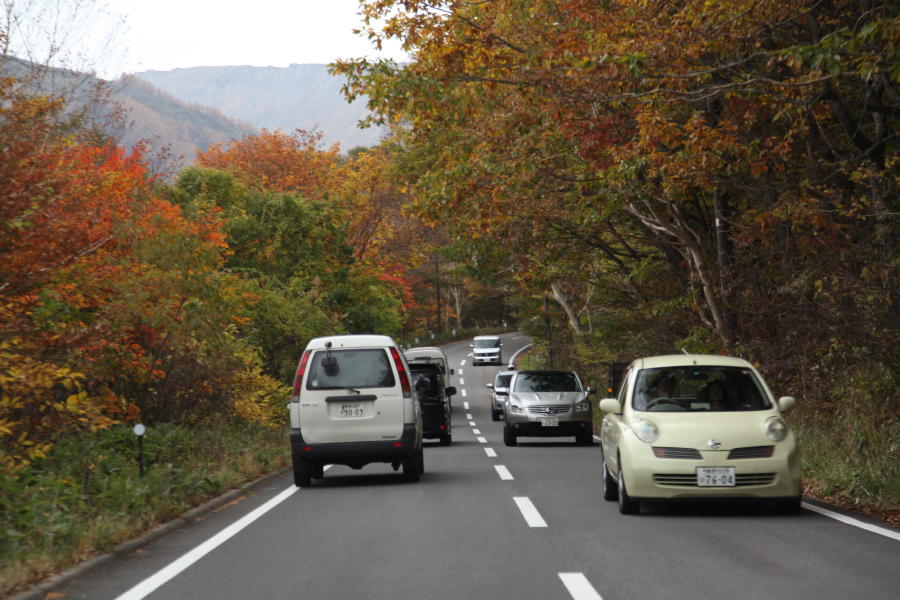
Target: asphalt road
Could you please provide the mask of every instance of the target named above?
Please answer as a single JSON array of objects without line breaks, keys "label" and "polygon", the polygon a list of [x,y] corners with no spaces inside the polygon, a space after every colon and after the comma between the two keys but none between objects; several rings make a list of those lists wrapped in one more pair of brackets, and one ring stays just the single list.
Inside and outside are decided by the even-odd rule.
[{"label": "asphalt road", "polygon": [[[767,505],[652,505],[639,516],[621,516],[615,504],[601,499],[599,447],[575,447],[573,438],[520,438],[518,447],[508,448],[502,444],[502,423],[491,422],[485,383],[492,381],[497,367],[472,367],[468,342],[445,346],[460,394],[454,398],[453,445],[446,448],[430,441],[425,451],[425,473],[419,483],[406,483],[387,465],[370,465],[358,471],[336,465],[309,489],[297,490],[287,474],[248,496],[150,544],[57,591],[55,598],[114,599],[344,599],[609,599],[900,599],[900,539],[855,527],[808,510],[794,516],[776,515]],[[529,341],[520,335],[504,335],[504,360]]]}]

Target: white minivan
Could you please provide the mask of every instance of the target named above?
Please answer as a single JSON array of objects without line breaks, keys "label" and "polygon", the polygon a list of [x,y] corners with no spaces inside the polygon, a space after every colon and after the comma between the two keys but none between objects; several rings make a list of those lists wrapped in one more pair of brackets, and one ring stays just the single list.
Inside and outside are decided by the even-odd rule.
[{"label": "white minivan", "polygon": [[410,371],[407,361],[392,338],[379,335],[345,335],[316,338],[310,341],[301,357],[295,377],[289,410],[290,417],[292,461],[295,485],[309,487],[313,478],[322,478],[324,464],[341,464],[357,469],[374,462],[390,463],[396,471],[402,464],[405,481],[417,481],[423,471],[422,419],[415,393],[410,384]]},{"label": "white minivan", "polygon": [[436,347],[415,347],[406,350],[404,354],[408,362],[412,365],[423,363],[433,363],[438,364],[445,379],[449,382],[449,376],[454,374],[454,369],[448,367],[448,361],[446,356],[440,348]]}]

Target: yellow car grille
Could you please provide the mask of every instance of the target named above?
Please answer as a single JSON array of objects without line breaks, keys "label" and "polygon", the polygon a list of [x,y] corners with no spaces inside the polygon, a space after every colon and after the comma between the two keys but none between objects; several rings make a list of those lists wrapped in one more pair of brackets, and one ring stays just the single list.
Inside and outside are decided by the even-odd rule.
[{"label": "yellow car grille", "polygon": [[[696,475],[692,473],[687,474],[653,474],[653,480],[657,485],[689,487],[697,487]],[[758,486],[763,485],[769,485],[773,483],[775,479],[775,473],[756,473],[742,474],[738,473],[736,476],[736,487]]]},{"label": "yellow car grille", "polygon": [[699,451],[693,448],[663,447],[653,447],[654,455],[659,458],[693,459],[698,460],[703,459]]},{"label": "yellow car grille", "polygon": [[767,458],[772,456],[774,452],[774,446],[771,445],[767,446],[761,446],[737,448],[730,450],[728,458],[731,459]]}]

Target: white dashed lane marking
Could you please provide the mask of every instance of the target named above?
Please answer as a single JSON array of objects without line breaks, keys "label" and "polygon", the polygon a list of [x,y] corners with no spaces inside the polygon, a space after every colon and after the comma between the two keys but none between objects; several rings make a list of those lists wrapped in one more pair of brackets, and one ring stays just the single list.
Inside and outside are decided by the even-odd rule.
[{"label": "white dashed lane marking", "polygon": [[[463,405],[464,409],[469,410],[470,408],[469,403],[467,402],[463,402]],[[465,395],[465,390],[463,390],[463,395]]]},{"label": "white dashed lane marking", "polygon": [[497,455],[493,448],[489,447],[485,447],[484,450],[487,456],[492,458],[496,458],[498,456]]},{"label": "white dashed lane marking", "polygon": [[478,435],[482,434],[481,433],[481,431],[479,429],[475,428],[473,430],[473,434]]},{"label": "white dashed lane marking", "polygon": [[467,413],[466,415],[466,419],[471,420],[469,421],[474,420],[474,418],[471,413]]},{"label": "white dashed lane marking", "polygon": [[508,469],[503,465],[496,465],[494,467],[498,474],[501,480],[512,480],[514,479],[512,475]]},{"label": "white dashed lane marking", "polygon": [[488,443],[485,437],[477,437],[478,442],[484,444]]},{"label": "white dashed lane marking", "polygon": [[528,497],[513,497],[514,501],[525,519],[528,525],[533,528],[543,527],[547,527],[547,524],[537,509]]},{"label": "white dashed lane marking", "polygon": [[574,600],[602,600],[602,596],[594,589],[583,573],[559,573],[558,575]]}]

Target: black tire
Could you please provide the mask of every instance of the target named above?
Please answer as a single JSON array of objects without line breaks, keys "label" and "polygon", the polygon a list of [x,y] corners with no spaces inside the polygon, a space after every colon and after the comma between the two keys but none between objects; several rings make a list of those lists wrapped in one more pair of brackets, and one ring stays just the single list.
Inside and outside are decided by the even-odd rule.
[{"label": "black tire", "polygon": [[403,473],[403,480],[407,482],[415,482],[419,481],[422,467],[422,455],[421,450],[414,452],[404,459],[402,463]]},{"label": "black tire", "polygon": [[639,514],[640,510],[640,503],[632,499],[627,492],[624,479],[620,465],[618,472],[618,480],[617,484],[618,490],[618,497],[619,513],[628,515]]},{"label": "black tire", "polygon": [[779,514],[790,515],[798,514],[801,510],[801,497],[787,499],[777,500],[775,506],[776,510]]},{"label": "black tire", "polygon": [[420,446],[418,464],[419,475],[424,474],[425,471],[424,466],[424,446]]},{"label": "black tire", "polygon": [[513,433],[511,427],[505,426],[503,430],[503,439],[506,446],[517,446],[517,436]]},{"label": "black tire", "polygon": [[320,464],[310,465],[310,474],[313,479],[324,479],[324,470],[323,465]]},{"label": "black tire", "polygon": [[593,446],[593,433],[589,431],[587,432],[580,432],[576,434],[576,444],[580,446]]},{"label": "black tire", "polygon": [[301,488],[310,487],[312,479],[310,465],[303,459],[293,460],[293,472],[294,482],[296,486]]},{"label": "black tire", "polygon": [[618,497],[618,489],[616,480],[610,474],[604,459],[603,464],[603,479],[602,483],[603,495],[604,500],[609,501],[616,501]]},{"label": "black tire", "polygon": [[452,434],[445,434],[440,437],[440,441],[441,445],[447,446],[452,444]]},{"label": "black tire", "polygon": [[500,420],[500,412],[493,409],[492,409],[491,413],[492,421],[496,421],[495,422]]}]

